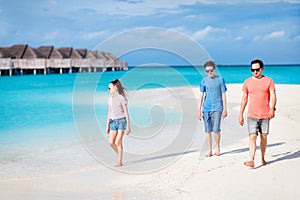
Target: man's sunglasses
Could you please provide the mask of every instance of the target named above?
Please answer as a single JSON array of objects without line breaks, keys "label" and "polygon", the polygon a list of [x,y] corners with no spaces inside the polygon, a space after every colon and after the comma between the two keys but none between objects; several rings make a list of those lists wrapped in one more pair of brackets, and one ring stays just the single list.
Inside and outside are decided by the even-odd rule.
[{"label": "man's sunglasses", "polygon": [[258,72],[262,69],[260,68],[256,68],[258,69],[251,69],[252,72]]}]

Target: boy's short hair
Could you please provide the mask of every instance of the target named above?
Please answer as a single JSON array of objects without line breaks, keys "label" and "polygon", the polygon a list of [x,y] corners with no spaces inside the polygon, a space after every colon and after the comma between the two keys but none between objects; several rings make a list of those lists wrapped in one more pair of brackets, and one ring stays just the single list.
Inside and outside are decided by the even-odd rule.
[{"label": "boy's short hair", "polygon": [[215,68],[216,70],[216,65],[214,61],[208,61],[204,64],[204,68],[206,68],[208,66],[212,66],[214,70]]}]

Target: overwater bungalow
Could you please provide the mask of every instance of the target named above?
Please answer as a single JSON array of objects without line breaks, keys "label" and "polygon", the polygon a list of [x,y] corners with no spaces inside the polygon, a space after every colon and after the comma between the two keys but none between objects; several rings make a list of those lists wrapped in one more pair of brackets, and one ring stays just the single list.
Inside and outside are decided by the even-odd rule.
[{"label": "overwater bungalow", "polygon": [[56,48],[53,46],[41,46],[37,48],[32,48],[26,44],[24,45],[13,45],[9,47],[0,47],[0,75],[7,75],[38,74],[63,73],[86,72],[96,72],[122,70],[127,70],[128,68],[127,63],[119,60],[119,59],[110,53],[95,50],[79,49],[75,49],[71,47],[66,47]]}]

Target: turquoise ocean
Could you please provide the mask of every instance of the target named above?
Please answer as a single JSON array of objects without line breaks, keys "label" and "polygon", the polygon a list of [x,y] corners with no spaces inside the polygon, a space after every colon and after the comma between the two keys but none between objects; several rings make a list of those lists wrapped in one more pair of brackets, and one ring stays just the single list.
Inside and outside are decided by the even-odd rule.
[{"label": "turquoise ocean", "polygon": [[[74,106],[79,102],[84,110],[84,103],[78,101],[74,101],[74,92],[80,93],[84,99],[84,93],[95,92],[95,111],[100,127],[105,126],[107,110],[107,101],[108,93],[107,89],[108,83],[116,78],[121,79],[127,90],[137,90],[151,88],[186,86],[198,86],[204,74],[202,68],[197,69],[193,67],[130,67],[128,71],[122,71],[73,74],[26,75],[20,76],[0,76],[0,163],[16,162],[21,159],[35,151],[41,152],[46,149],[50,149],[54,147],[64,146],[78,142],[78,136],[74,120]],[[300,84],[300,65],[267,65],[263,73],[267,76],[273,78],[275,84]],[[247,78],[251,76],[251,72],[248,66],[218,66],[218,74],[222,76],[227,84],[241,84]],[[130,104],[130,115],[140,123],[140,127],[150,122],[146,120],[140,120],[144,117],[134,105]],[[80,117],[88,119],[83,112]]]}]

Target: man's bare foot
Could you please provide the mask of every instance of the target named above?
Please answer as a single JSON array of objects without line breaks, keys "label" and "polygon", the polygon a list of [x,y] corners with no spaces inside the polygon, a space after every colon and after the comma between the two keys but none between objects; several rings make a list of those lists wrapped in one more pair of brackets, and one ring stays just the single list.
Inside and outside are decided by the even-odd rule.
[{"label": "man's bare foot", "polygon": [[262,165],[265,166],[270,164],[264,160],[262,160]]},{"label": "man's bare foot", "polygon": [[252,168],[254,168],[254,161],[245,161],[244,164],[246,166]]},{"label": "man's bare foot", "polygon": [[220,150],[221,149],[216,149],[215,154],[213,155],[220,156],[221,155]]}]

